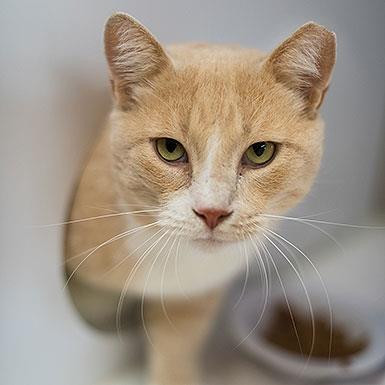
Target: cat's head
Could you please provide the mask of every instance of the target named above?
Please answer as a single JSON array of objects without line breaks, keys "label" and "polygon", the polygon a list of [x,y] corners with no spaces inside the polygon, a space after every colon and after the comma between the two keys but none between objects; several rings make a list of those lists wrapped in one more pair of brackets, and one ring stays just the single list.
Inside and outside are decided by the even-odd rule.
[{"label": "cat's head", "polygon": [[105,33],[105,45],[115,103],[110,122],[114,166],[122,197],[142,203],[162,207],[158,217],[166,228],[181,229],[182,234],[196,240],[233,241],[261,231],[267,220],[261,214],[280,214],[297,204],[308,192],[319,167],[323,140],[323,124],[318,112],[329,83],[335,59],[335,34],[314,23],[305,24],[268,56],[254,50],[234,47],[197,44],[163,48],[149,32],[133,18],[124,14],[115,14],[107,22]]}]

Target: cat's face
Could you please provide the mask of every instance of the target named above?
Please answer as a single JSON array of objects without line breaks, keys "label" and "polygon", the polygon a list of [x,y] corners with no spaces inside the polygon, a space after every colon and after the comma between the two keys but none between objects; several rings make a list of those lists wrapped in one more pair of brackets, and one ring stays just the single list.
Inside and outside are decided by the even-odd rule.
[{"label": "cat's face", "polygon": [[223,242],[239,240],[261,231],[267,222],[261,214],[279,214],[296,205],[309,190],[318,169],[322,151],[323,126],[317,112],[328,84],[335,56],[335,36],[321,26],[306,24],[269,56],[262,55],[253,50],[202,45],[170,47],[167,54],[147,31],[129,16],[120,14],[112,17],[106,26],[106,52],[110,67],[116,104],[111,117],[112,149],[117,179],[123,196],[132,201],[134,195],[137,202],[162,207],[158,217],[166,228],[174,229],[196,241]]}]

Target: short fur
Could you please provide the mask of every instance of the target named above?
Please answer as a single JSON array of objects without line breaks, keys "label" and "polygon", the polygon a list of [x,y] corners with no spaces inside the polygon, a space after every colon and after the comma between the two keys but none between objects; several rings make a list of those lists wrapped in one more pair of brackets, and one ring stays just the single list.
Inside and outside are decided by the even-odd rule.
[{"label": "short fur", "polygon": [[[248,237],[259,237],[261,226],[269,228],[271,224],[259,214],[281,214],[298,203],[309,190],[318,170],[322,153],[323,125],[318,110],[328,86],[335,59],[335,34],[314,23],[305,24],[268,56],[252,49],[229,46],[193,44],[169,46],[166,51],[148,31],[129,15],[118,13],[108,20],[105,31],[105,46],[115,104],[107,125],[82,175],[71,212],[71,220],[99,216],[103,207],[111,210],[136,211],[155,207],[159,210],[142,216],[129,214],[72,223],[68,229],[66,245],[66,270],[71,279],[106,293],[115,293],[115,301],[100,302],[106,312],[116,313],[116,297],[123,291],[126,296],[143,296],[147,331],[155,348],[150,350],[149,370],[151,383],[161,385],[196,384],[198,351],[210,326],[226,284],[244,267],[243,257],[239,255],[238,246],[244,244],[248,253],[253,251]],[[279,144],[275,159],[264,168],[254,169],[241,164],[242,155],[252,143],[270,140]],[[188,163],[171,165],[161,160],[154,149],[153,138],[169,137],[178,140],[188,152]],[[200,207],[232,211],[231,215],[211,231],[192,210]],[[121,239],[112,237],[144,224],[149,226]],[[158,238],[160,242],[141,260],[141,254]],[[162,305],[161,296],[167,300],[167,313]],[[169,317],[181,333],[170,327]],[[91,249],[92,255],[83,252]]]}]

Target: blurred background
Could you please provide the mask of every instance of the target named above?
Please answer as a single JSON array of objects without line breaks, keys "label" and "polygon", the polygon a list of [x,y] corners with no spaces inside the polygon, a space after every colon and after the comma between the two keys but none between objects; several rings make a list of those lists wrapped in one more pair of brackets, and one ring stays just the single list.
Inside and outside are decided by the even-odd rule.
[{"label": "blurred background", "polygon": [[[298,1],[270,0],[209,1],[83,0],[50,1],[2,0],[0,10],[1,87],[0,92],[1,253],[0,268],[0,383],[5,385],[65,385],[90,385],[106,379],[126,361],[131,353],[114,336],[100,334],[83,323],[63,290],[62,261],[63,228],[40,229],[35,226],[65,220],[71,195],[83,162],[103,125],[110,106],[109,82],[102,46],[102,31],[105,20],[115,11],[129,12],[147,26],[162,43],[197,41],[240,44],[269,51],[306,21],[313,20],[336,32],[338,40],[338,58],[331,86],[323,106],[323,116],[326,122],[325,152],[322,169],[313,190],[304,203],[290,214],[294,216],[316,215],[317,220],[347,223],[374,224],[383,218],[385,202],[385,2],[381,0]],[[370,306],[369,312],[385,313],[385,231],[322,225],[324,230],[336,237],[346,251],[344,255],[319,230],[297,223],[282,223],[281,233],[303,248],[326,276],[325,280],[340,293],[347,292],[359,304]],[[239,365],[228,377],[235,383],[274,384],[268,374],[260,375],[249,358],[233,358]],[[244,382],[237,376],[246,373]]]}]

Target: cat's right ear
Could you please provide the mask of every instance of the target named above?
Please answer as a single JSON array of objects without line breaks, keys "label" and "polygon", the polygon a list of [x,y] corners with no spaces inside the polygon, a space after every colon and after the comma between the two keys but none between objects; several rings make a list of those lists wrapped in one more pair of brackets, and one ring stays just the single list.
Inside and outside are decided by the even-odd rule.
[{"label": "cat's right ear", "polygon": [[104,36],[105,52],[110,72],[110,76],[113,94],[118,105],[124,109],[128,109],[135,101],[139,88],[149,86],[154,77],[164,71],[172,67],[171,62],[169,58],[161,46],[148,30],[132,17],[124,13],[116,13],[109,18],[105,26]]}]

